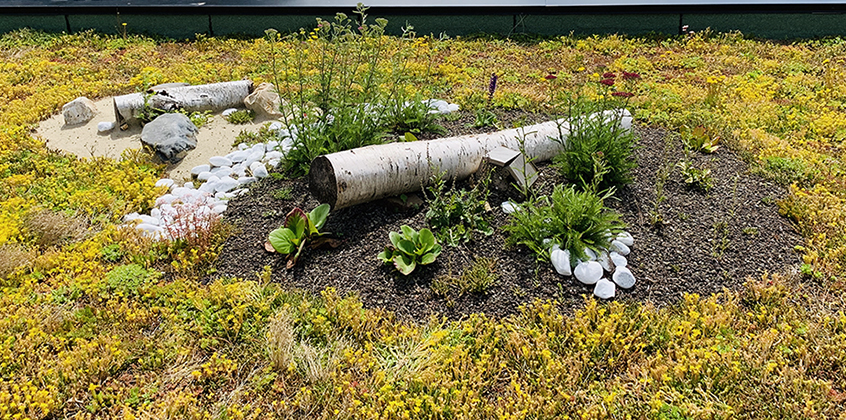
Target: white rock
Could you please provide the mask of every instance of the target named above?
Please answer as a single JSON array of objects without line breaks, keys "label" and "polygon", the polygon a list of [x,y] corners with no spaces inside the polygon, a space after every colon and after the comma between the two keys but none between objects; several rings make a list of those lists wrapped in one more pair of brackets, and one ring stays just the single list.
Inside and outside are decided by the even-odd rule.
[{"label": "white rock", "polygon": [[447,108],[447,111],[450,112],[456,112],[460,110],[460,106],[457,104],[449,104]]},{"label": "white rock", "polygon": [[171,194],[179,198],[185,197],[187,195],[191,194],[191,192],[196,190],[184,187],[176,187],[178,188],[174,188]]},{"label": "white rock", "polygon": [[250,176],[246,176],[244,177],[240,177],[238,180],[238,181],[240,185],[245,185],[256,181],[257,179],[256,177]]},{"label": "white rock", "polygon": [[217,182],[216,181],[214,182],[208,181],[204,183],[198,188],[198,192],[199,191],[210,194],[214,193],[216,190],[216,186]]},{"label": "white rock", "polygon": [[612,277],[613,281],[622,288],[627,289],[632,288],[635,284],[635,279],[633,275],[630,270],[626,267],[617,267]]},{"label": "white rock", "polygon": [[597,257],[596,261],[601,265],[604,270],[608,272],[612,272],[613,266],[607,250],[603,250]]},{"label": "white rock", "polygon": [[605,279],[600,279],[596,284],[593,292],[596,297],[606,300],[615,297],[616,287],[614,283]]},{"label": "white rock", "polygon": [[151,212],[150,216],[155,218],[161,220],[162,212],[159,208],[154,208],[150,210],[152,211]]},{"label": "white rock", "polygon": [[588,261],[586,262],[580,262],[573,271],[576,278],[581,282],[588,285],[594,284],[603,276],[603,270],[600,264],[595,261]]},{"label": "white rock", "polygon": [[629,247],[633,246],[634,240],[634,239],[631,234],[625,231],[623,231],[618,234],[616,238],[618,241]]},{"label": "white rock", "polygon": [[111,132],[114,128],[116,123],[112,122],[108,121],[109,122],[99,122],[97,126],[98,132],[101,133],[106,133]]},{"label": "white rock", "polygon": [[280,143],[280,147],[284,153],[287,153],[293,148],[294,144],[293,140],[289,139],[285,139]]},{"label": "white rock", "polygon": [[216,214],[221,214],[226,211],[227,207],[227,205],[225,204],[219,204],[212,207],[212,212]]},{"label": "white rock", "polygon": [[160,187],[164,186],[168,188],[169,188],[174,185],[175,181],[172,179],[167,178],[163,178],[158,180],[155,184],[156,187]]},{"label": "white rock", "polygon": [[258,144],[254,144],[251,148],[252,152],[261,152],[263,155],[266,151],[266,145],[262,143],[256,143]]},{"label": "white rock", "polygon": [[588,259],[588,261],[593,261],[597,260],[597,256],[596,252],[589,248],[585,248],[584,251],[585,254]]},{"label": "white rock", "polygon": [[240,185],[239,181],[227,176],[225,176],[219,180],[216,184],[215,189],[216,192],[227,192],[235,188]]},{"label": "white rock", "polygon": [[248,158],[250,154],[250,152],[246,150],[237,150],[226,155],[225,157],[229,159],[234,163],[242,162]]},{"label": "white rock", "polygon": [[222,156],[214,156],[208,159],[211,165],[212,166],[218,166],[216,167],[223,166],[232,166],[232,161]]},{"label": "white rock", "polygon": [[284,157],[284,153],[277,151],[270,151],[266,153],[264,157],[269,160],[276,159],[280,159]]},{"label": "white rock", "polygon": [[195,188],[193,181],[187,181],[189,182],[186,182],[182,185],[186,188],[193,189]]},{"label": "white rock", "polygon": [[147,232],[152,233],[161,233],[164,229],[160,226],[145,223],[141,223],[136,226],[137,229]]},{"label": "white rock", "polygon": [[275,131],[277,131],[283,128],[283,124],[280,122],[276,121],[271,123],[270,123],[268,127],[268,130]]},{"label": "white rock", "polygon": [[239,196],[244,194],[248,192],[249,190],[245,188],[241,188],[241,189],[234,190],[229,193],[233,195],[234,196]]},{"label": "white rock", "polygon": [[621,242],[617,240],[613,240],[609,249],[610,251],[614,251],[624,256],[628,255],[630,253],[630,249],[626,245]]},{"label": "white rock", "polygon": [[197,179],[201,181],[207,181],[215,174],[210,171],[206,171],[202,172],[197,175]]},{"label": "white rock", "polygon": [[266,142],[266,151],[269,152],[274,151],[279,144],[279,142],[274,140],[273,140]]},{"label": "white rock", "polygon": [[572,268],[570,264],[570,255],[569,250],[553,249],[551,253],[551,260],[553,265],[555,269],[558,274],[568,276],[572,275]]},{"label": "white rock", "polygon": [[264,149],[262,147],[262,150],[251,150],[250,154],[246,160],[255,161],[259,161],[264,157],[265,153]]},{"label": "white rock", "polygon": [[611,251],[609,255],[609,256],[615,267],[623,267],[627,266],[627,259],[623,256],[616,252],[612,251]]},{"label": "white rock", "polygon": [[132,213],[128,214],[123,217],[123,222],[128,223],[139,219],[140,215],[136,211]]},{"label": "white rock", "polygon": [[[178,199],[179,197],[174,194],[166,194],[161,196],[156,199],[156,206],[160,206],[164,204],[169,204]],[[180,188],[175,189],[176,190]]]},{"label": "white rock", "polygon": [[228,176],[230,176],[233,172],[232,168],[226,166],[222,166],[214,169],[210,172],[215,176],[222,178]]},{"label": "white rock", "polygon": [[79,97],[65,104],[62,108],[62,112],[65,124],[68,125],[74,125],[89,122],[97,112],[94,102],[85,97]]},{"label": "white rock", "polygon": [[245,143],[241,143],[237,145],[238,150],[245,150],[250,148],[249,144]]},{"label": "white rock", "polygon": [[161,224],[161,220],[155,217],[149,215],[145,215],[141,214],[143,215],[139,215],[139,218],[143,224],[148,224],[152,225],[157,226]]},{"label": "white rock", "polygon": [[279,159],[269,159],[267,163],[270,167],[275,168],[279,165],[280,161]]},{"label": "white rock", "polygon": [[501,204],[501,207],[504,213],[509,214],[510,214],[521,209],[520,208],[519,204],[517,204],[511,201],[506,201]]},{"label": "white rock", "polygon": [[260,162],[255,162],[249,166],[253,176],[257,178],[263,178],[268,176],[268,172],[264,164]]},{"label": "white rock", "polygon": [[237,111],[237,109],[235,108],[228,108],[221,112],[222,117],[223,116],[226,117]]}]

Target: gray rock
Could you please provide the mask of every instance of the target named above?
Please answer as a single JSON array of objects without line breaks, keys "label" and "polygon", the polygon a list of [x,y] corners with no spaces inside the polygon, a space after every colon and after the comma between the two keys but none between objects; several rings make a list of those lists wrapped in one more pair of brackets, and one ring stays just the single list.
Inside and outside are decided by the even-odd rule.
[{"label": "gray rock", "polygon": [[569,250],[553,249],[551,253],[551,261],[555,269],[558,274],[568,276],[572,275],[572,268],[570,264],[570,254]]},{"label": "gray rock", "polygon": [[616,288],[615,284],[605,279],[600,279],[596,284],[593,292],[595,296],[601,299],[607,300],[612,298],[615,296]]},{"label": "gray rock", "polygon": [[85,123],[93,119],[97,111],[95,104],[89,99],[85,97],[79,97],[65,104],[62,108],[62,112],[65,124],[68,125],[73,125]]},{"label": "gray rock", "polygon": [[598,280],[602,278],[603,270],[600,264],[595,261],[589,261],[585,262],[580,262],[573,271],[576,278],[584,284],[589,285],[595,284]]},{"label": "gray rock", "polygon": [[635,284],[635,279],[632,273],[628,268],[624,267],[617,267],[612,277],[613,281],[622,288],[627,289],[632,288]]},{"label": "gray rock", "polygon": [[174,163],[181,161],[185,154],[197,146],[196,134],[198,130],[186,115],[179,113],[167,113],[160,116],[144,126],[141,135],[141,141],[146,147],[151,148],[162,161]]}]

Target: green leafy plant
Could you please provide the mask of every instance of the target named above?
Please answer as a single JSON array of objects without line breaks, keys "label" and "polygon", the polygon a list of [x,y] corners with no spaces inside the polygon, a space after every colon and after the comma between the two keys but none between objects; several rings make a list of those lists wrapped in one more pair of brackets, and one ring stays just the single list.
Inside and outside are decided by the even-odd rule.
[{"label": "green leafy plant", "polygon": [[478,109],[475,113],[475,119],[473,123],[466,125],[469,127],[475,128],[492,127],[499,127],[499,120],[496,114],[486,108],[481,108],[483,109]]},{"label": "green leafy plant", "polygon": [[125,296],[138,296],[140,289],[155,281],[160,277],[160,273],[146,269],[136,264],[119,265],[112,269],[106,276],[106,281],[100,286],[103,293],[119,293]]},{"label": "green leafy plant", "polygon": [[[567,249],[577,258],[586,260],[585,249],[589,248],[597,252],[608,247],[615,235],[623,230],[624,226],[618,213],[604,207],[604,200],[612,195],[613,190],[607,190],[601,196],[592,191],[578,191],[572,186],[559,185],[555,187],[551,196],[542,196],[534,200],[530,200],[522,204],[519,210],[514,212],[504,228],[509,234],[507,241],[510,245],[521,244],[526,246],[536,253],[538,259],[545,260],[549,258],[548,244],[561,244],[561,249]],[[544,239],[552,241],[544,244]]]},{"label": "green leafy plant", "polygon": [[719,136],[711,137],[702,125],[691,128],[687,126],[683,126],[680,131],[683,143],[687,148],[692,150],[710,154],[715,152],[720,148],[719,144],[720,138]]},{"label": "green leafy plant", "polygon": [[251,122],[255,119],[256,113],[252,110],[244,109],[242,110],[237,110],[231,113],[225,117],[227,121],[233,124],[245,124]]},{"label": "green leafy plant", "polygon": [[393,262],[395,268],[404,275],[410,274],[418,265],[426,265],[432,263],[441,252],[442,248],[435,237],[429,229],[423,228],[419,232],[404,224],[401,228],[402,233],[394,232],[390,232],[389,237],[391,242],[391,246],[386,246],[385,250],[378,254],[378,258],[385,263]]},{"label": "green leafy plant", "polygon": [[180,110],[180,112],[184,113],[197,128],[200,128],[207,124],[213,120],[212,111],[197,111],[189,113]]},{"label": "green leafy plant", "polygon": [[561,140],[564,151],[554,158],[555,165],[565,177],[583,189],[595,178],[596,173],[595,160],[596,156],[601,156],[609,170],[603,177],[599,187],[604,190],[610,187],[623,185],[631,182],[630,172],[637,165],[632,157],[635,140],[634,132],[622,126],[623,113],[618,110],[605,112],[605,107],[612,104],[588,102],[577,97],[567,100],[567,119],[569,123],[569,135]]},{"label": "green leafy plant", "polygon": [[711,174],[711,168],[698,168],[692,163],[688,161],[684,161],[677,163],[676,167],[680,170],[685,184],[690,188],[699,190],[707,193],[714,185],[714,180]]},{"label": "green leafy plant", "polygon": [[431,109],[427,101],[423,101],[419,94],[409,101],[405,101],[401,95],[398,95],[390,102],[385,124],[389,131],[396,133],[408,133],[419,134],[423,133],[446,134],[447,130],[437,122],[439,114],[430,112]]},{"label": "green leafy plant", "polygon": [[447,182],[441,174],[433,179],[433,185],[428,189],[432,197],[426,196],[429,207],[425,217],[430,226],[436,230],[438,239],[450,246],[456,247],[462,242],[468,242],[478,233],[488,236],[494,231],[485,215],[489,207],[487,200],[489,191],[487,187],[490,181],[490,177],[486,177],[469,190],[459,189],[453,184],[451,188],[447,188]]},{"label": "green leafy plant", "polygon": [[326,242],[320,238],[328,233],[319,231],[325,224],[331,206],[324,203],[315,208],[307,214],[301,209],[297,207],[291,210],[286,217],[284,225],[270,233],[265,248],[269,251],[288,255],[287,267],[291,268],[295,265],[302,251],[308,243],[310,247],[315,248]]},{"label": "green leafy plant", "polygon": [[258,143],[266,143],[272,140],[279,140],[278,131],[270,129],[270,122],[263,125],[256,131],[241,130],[235,139],[232,146],[236,148],[239,144],[244,143],[251,145]]}]

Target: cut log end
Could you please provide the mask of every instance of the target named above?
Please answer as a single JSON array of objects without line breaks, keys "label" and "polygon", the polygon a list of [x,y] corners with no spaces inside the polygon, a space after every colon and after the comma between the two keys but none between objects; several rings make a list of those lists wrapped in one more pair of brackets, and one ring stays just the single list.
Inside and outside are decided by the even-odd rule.
[{"label": "cut log end", "polygon": [[338,189],[343,187],[337,185],[336,180],[335,171],[330,160],[324,156],[319,156],[313,160],[310,167],[309,176],[309,184],[312,192],[320,203],[328,203],[333,210],[336,209],[336,205],[338,196]]}]

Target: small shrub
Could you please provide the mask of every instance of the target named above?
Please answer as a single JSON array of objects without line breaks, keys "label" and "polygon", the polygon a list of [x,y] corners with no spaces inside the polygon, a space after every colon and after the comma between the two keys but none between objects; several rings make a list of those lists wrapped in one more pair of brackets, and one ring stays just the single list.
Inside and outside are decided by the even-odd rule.
[{"label": "small shrub", "polygon": [[285,188],[280,188],[272,192],[272,197],[278,200],[287,200],[291,199],[292,195],[292,189],[289,187],[283,187]]},{"label": "small shrub", "polygon": [[237,110],[231,113],[225,117],[228,122],[234,124],[245,124],[251,122],[255,119],[256,115],[255,111],[246,109],[241,110]]},{"label": "small shrub", "polygon": [[493,112],[486,108],[481,108],[483,109],[478,109],[475,113],[475,119],[473,123],[466,125],[469,127],[475,128],[494,127],[499,127],[500,123],[497,115]]},{"label": "small shrub", "polygon": [[525,245],[537,254],[538,259],[545,260],[549,258],[547,247],[542,241],[548,238],[553,243],[560,244],[561,248],[569,250],[576,258],[586,259],[585,249],[589,248],[597,252],[608,247],[615,234],[621,232],[624,227],[619,214],[604,207],[604,200],[610,196],[611,191],[607,191],[603,196],[590,191],[578,191],[572,186],[557,185],[551,196],[543,196],[535,200],[524,203],[519,210],[511,214],[511,218],[504,228],[509,234],[508,243]]},{"label": "small shrub", "polygon": [[458,277],[452,276],[442,276],[433,280],[431,287],[434,292],[443,297],[449,297],[453,292],[459,297],[466,293],[483,293],[493,286],[498,278],[496,271],[496,260],[483,257],[478,259]]},{"label": "small shrub", "polygon": [[253,145],[259,143],[266,143],[272,140],[278,141],[279,139],[277,131],[269,129],[270,122],[259,127],[258,131],[252,132],[254,131],[241,130],[235,139],[232,146],[235,147],[242,143]]},{"label": "small shrub", "polygon": [[310,243],[312,247],[322,245],[325,241],[318,240],[318,238],[329,233],[319,231],[325,223],[329,213],[330,205],[323,203],[307,214],[301,208],[294,208],[287,215],[284,225],[270,233],[265,246],[266,250],[288,255],[288,268],[293,267],[305,246]]},{"label": "small shrub", "polygon": [[430,230],[425,228],[420,230],[419,232],[406,225],[401,226],[402,233],[392,232],[389,234],[391,245],[386,247],[384,251],[378,254],[378,258],[385,263],[393,262],[397,270],[406,275],[411,274],[418,264],[423,265],[432,263],[441,252],[442,248],[435,237]]},{"label": "small shrub", "polygon": [[708,154],[716,152],[720,147],[718,145],[720,140],[719,136],[712,137],[705,129],[703,126],[698,126],[692,129],[684,125],[680,131],[683,144],[689,149],[692,150]]},{"label": "small shrub", "polygon": [[713,187],[715,182],[711,174],[711,168],[698,168],[689,161],[683,161],[676,164],[679,169],[686,185],[690,188],[702,191],[707,193]]},{"label": "small shrub", "polygon": [[435,113],[430,113],[431,109],[428,103],[422,100],[419,95],[410,101],[404,101],[400,96],[390,104],[385,124],[389,131],[396,133],[406,133],[419,134],[424,133],[445,134],[447,131],[443,126],[437,123],[439,114]]},{"label": "small shrub", "polygon": [[494,232],[485,214],[490,207],[487,203],[489,176],[469,190],[457,189],[454,184],[451,188],[447,189],[445,179],[441,176],[437,176],[429,190],[431,198],[427,195],[429,208],[425,217],[430,226],[436,230],[438,239],[450,246],[456,247],[462,242],[468,242],[477,234],[490,235]]},{"label": "small shrub", "polygon": [[622,118],[621,113],[598,115],[603,109],[595,105],[584,105],[577,99],[570,107],[570,132],[566,139],[562,139],[563,152],[554,158],[555,164],[563,176],[583,189],[596,177],[595,159],[600,156],[608,170],[598,187],[603,190],[612,187],[628,184],[631,180],[630,172],[636,165],[632,155],[635,142],[635,136],[632,130],[623,128],[621,124]]},{"label": "small shrub", "polygon": [[815,172],[805,161],[795,158],[785,158],[773,156],[766,158],[761,166],[755,171],[768,179],[772,180],[782,185],[788,185],[795,183],[801,187],[808,187],[812,185],[815,178]]},{"label": "small shrub", "polygon": [[201,112],[196,110],[195,112],[187,113],[186,114],[192,123],[199,129],[213,120],[212,111],[205,111]]},{"label": "small shrub", "polygon": [[35,251],[29,250],[18,244],[11,244],[7,243],[0,246],[0,285],[6,284],[4,280],[13,274],[16,270],[29,264],[35,259]]}]

